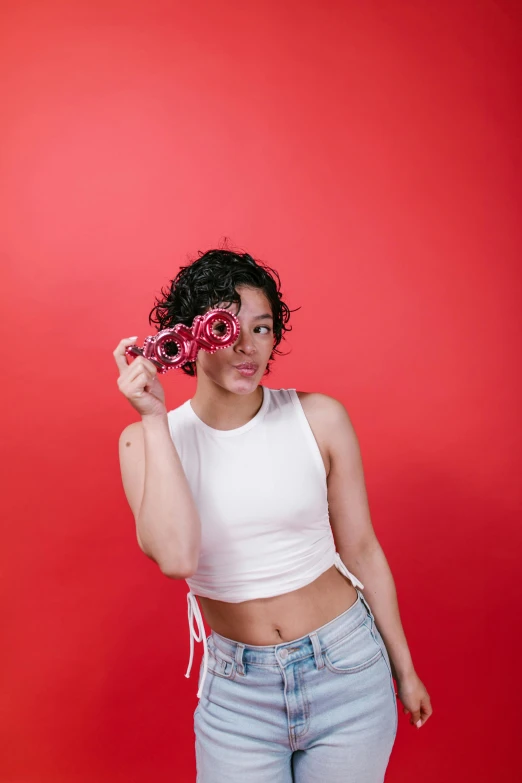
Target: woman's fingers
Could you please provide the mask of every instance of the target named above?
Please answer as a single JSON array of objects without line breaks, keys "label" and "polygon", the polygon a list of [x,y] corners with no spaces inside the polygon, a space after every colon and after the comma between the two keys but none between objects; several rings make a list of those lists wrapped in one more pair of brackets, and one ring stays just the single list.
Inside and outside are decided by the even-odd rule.
[{"label": "woman's fingers", "polygon": [[150,382],[150,377],[144,372],[140,372],[132,381],[128,381],[126,388],[128,389],[128,394],[133,394],[141,396],[146,387]]},{"label": "woman's fingers", "polygon": [[[155,379],[155,372],[150,371],[140,362],[136,361],[128,368],[130,372],[119,376],[118,383],[120,390],[128,397],[142,396],[144,391],[149,391]],[[134,364],[138,365],[135,368]]]},{"label": "woman's fingers", "polygon": [[119,342],[113,353],[117,365],[121,374],[125,371],[129,365],[125,351],[126,347],[135,343],[138,338],[135,335],[134,337],[124,338]]},{"label": "woman's fingers", "polygon": [[[113,355],[117,364],[121,374],[124,372],[128,374],[130,372],[129,367],[135,368],[144,367],[150,374],[155,375],[157,372],[157,368],[153,362],[141,355],[136,357],[130,363],[126,353],[126,349],[129,345],[133,345],[137,338],[137,337],[123,338],[114,351]],[[132,373],[129,377],[134,377]]]},{"label": "woman's fingers", "polygon": [[421,725],[423,725],[433,713],[433,708],[431,704],[430,696],[428,696],[422,700],[421,707],[421,716],[420,714]]},{"label": "woman's fingers", "polygon": [[425,687],[418,677],[416,675],[398,683],[398,687],[399,697],[402,703],[402,710],[405,715],[409,715],[409,723],[419,728],[423,725],[433,712],[429,695]]},{"label": "woman's fingers", "polygon": [[429,698],[428,696],[426,699],[422,699],[418,708],[410,711],[404,707],[403,711],[406,715],[411,712],[410,723],[418,728],[420,728],[426,722],[433,712]]},{"label": "woman's fingers", "polygon": [[134,382],[138,376],[145,373],[152,381],[158,372],[152,363],[142,357],[137,357],[127,368],[124,378],[128,383]]},{"label": "woman's fingers", "polygon": [[158,377],[158,367],[151,361],[141,354],[130,360],[126,352],[127,347],[135,343],[137,337],[123,338],[113,352],[119,371],[117,382],[120,392],[128,399],[131,404],[142,416],[151,414],[158,415],[166,413],[164,392]]}]

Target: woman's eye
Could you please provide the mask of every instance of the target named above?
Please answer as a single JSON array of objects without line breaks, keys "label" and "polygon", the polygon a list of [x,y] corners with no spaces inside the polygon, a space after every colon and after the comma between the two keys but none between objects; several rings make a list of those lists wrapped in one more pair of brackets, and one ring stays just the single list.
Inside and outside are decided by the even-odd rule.
[{"label": "woman's eye", "polygon": [[268,334],[271,330],[271,328],[267,326],[258,326],[260,327],[256,327],[256,331],[259,329],[261,329],[266,330],[261,334]]}]

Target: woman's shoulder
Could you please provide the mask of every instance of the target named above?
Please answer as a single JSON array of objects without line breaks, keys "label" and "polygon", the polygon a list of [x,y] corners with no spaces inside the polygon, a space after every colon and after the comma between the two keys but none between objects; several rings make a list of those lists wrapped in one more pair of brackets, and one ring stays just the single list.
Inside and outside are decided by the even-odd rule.
[{"label": "woman's shoulder", "polygon": [[305,412],[317,413],[324,416],[335,418],[346,413],[346,409],[343,403],[334,397],[323,393],[317,392],[302,391],[296,390],[297,395]]},{"label": "woman's shoulder", "polygon": [[345,405],[335,397],[322,393],[301,391],[295,390],[304,412],[316,436],[329,443],[335,438],[353,432],[353,426]]},{"label": "woman's shoulder", "polygon": [[324,393],[299,390],[294,387],[279,388],[281,389],[271,388],[268,389],[272,395],[279,395],[287,398],[289,394],[294,394],[298,397],[302,404],[305,404],[310,407],[321,407],[324,409],[333,409],[336,407],[345,407],[337,399]]},{"label": "woman's shoulder", "polygon": [[298,399],[303,409],[307,413],[333,416],[338,411],[344,410],[344,406],[336,398],[322,393],[298,390],[294,387],[277,388],[269,388],[270,396],[279,402],[279,404],[289,404],[292,400],[295,405]]}]

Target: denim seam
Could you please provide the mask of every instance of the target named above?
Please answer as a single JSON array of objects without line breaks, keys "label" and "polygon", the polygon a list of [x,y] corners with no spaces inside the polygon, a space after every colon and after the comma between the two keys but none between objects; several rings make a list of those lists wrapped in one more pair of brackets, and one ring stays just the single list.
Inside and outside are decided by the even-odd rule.
[{"label": "denim seam", "polygon": [[[209,651],[209,655],[207,667],[207,673],[227,680],[234,678],[236,671],[236,666],[235,661],[229,661],[225,659],[221,659]],[[231,669],[228,675],[218,669],[213,667],[212,662],[212,657],[219,664],[227,663],[231,664]]]},{"label": "denim seam", "polygon": [[277,662],[273,664],[265,664],[257,662],[247,661],[248,666],[269,667],[275,667],[284,666],[308,659],[314,657],[313,651],[311,652],[296,658],[293,658],[290,660],[281,661],[281,663]]},{"label": "denim seam", "polygon": [[230,674],[227,675],[211,669],[210,667],[208,670],[208,674],[214,676],[219,677],[226,680],[230,680],[234,678],[235,673],[235,669],[232,669]]},{"label": "denim seam", "polygon": [[[393,675],[390,666],[386,657],[383,652],[383,658],[387,667],[389,675],[390,685],[391,692],[394,705],[395,715],[395,734],[398,730],[398,713],[397,698],[395,694],[395,689],[393,681]],[[381,649],[381,646],[374,632],[374,630],[372,627],[372,636],[379,649]],[[384,639],[381,643],[385,646]]]},{"label": "denim seam", "polygon": [[259,668],[272,670],[275,672],[276,670],[279,671],[280,667],[278,663],[270,664],[266,664],[250,662],[246,662],[246,668],[254,667]]},{"label": "denim seam", "polygon": [[287,728],[290,746],[292,750],[296,750],[294,744],[293,730],[290,723],[290,710],[287,693],[288,686],[288,682],[284,668],[284,667],[279,666],[283,678],[284,686],[284,697],[286,708]]},{"label": "denim seam", "polygon": [[286,665],[296,663],[307,659],[313,657],[313,651],[310,653],[308,653],[299,657],[293,658],[289,660],[284,661],[282,665]]},{"label": "denim seam", "polygon": [[304,676],[304,673],[301,668],[296,668],[298,684],[298,689],[302,691],[303,695],[303,702],[304,726],[303,730],[297,733],[294,730],[294,738],[297,740],[309,731],[310,713],[310,706],[308,698],[308,693]]},{"label": "denim seam", "polygon": [[381,649],[379,648],[378,652],[365,662],[356,666],[348,668],[341,668],[334,666],[328,658],[327,652],[325,654],[325,664],[328,669],[334,673],[343,674],[355,674],[368,668],[375,664],[383,654]]}]

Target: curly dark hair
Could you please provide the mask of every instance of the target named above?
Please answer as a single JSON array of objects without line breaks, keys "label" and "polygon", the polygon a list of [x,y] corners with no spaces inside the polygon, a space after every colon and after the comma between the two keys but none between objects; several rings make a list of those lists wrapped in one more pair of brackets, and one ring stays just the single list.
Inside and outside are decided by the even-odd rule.
[{"label": "curly dark hair", "polygon": [[[287,326],[292,311],[283,300],[280,290],[280,279],[277,271],[263,262],[254,260],[250,254],[224,249],[211,249],[204,253],[198,252],[199,257],[186,266],[182,266],[166,291],[161,288],[161,297],[156,297],[155,304],[149,315],[149,323],[158,325],[158,331],[172,327],[179,322],[191,327],[195,316],[205,313],[209,308],[219,305],[226,306],[234,303],[238,303],[238,313],[241,306],[241,298],[236,290],[239,285],[259,289],[264,293],[270,303],[274,322],[274,346],[265,374],[270,373],[270,363],[276,354],[284,354],[277,348],[287,332],[293,327]],[[195,362],[188,362],[180,368],[191,377],[196,375]]]}]

